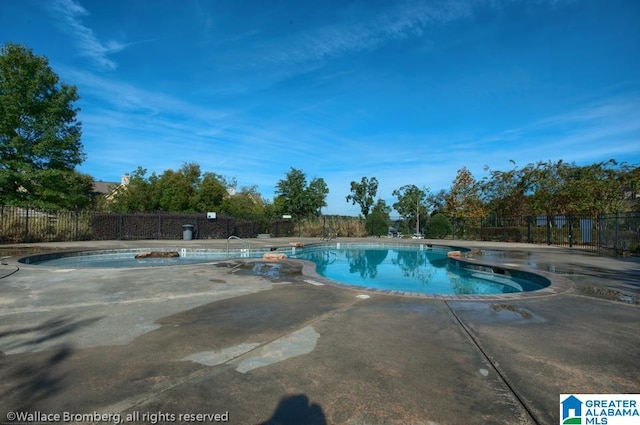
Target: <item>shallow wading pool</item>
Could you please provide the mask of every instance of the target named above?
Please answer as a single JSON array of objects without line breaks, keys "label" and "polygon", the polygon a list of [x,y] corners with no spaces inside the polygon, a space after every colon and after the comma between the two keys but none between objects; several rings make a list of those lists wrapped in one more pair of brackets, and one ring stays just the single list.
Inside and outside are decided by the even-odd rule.
[{"label": "shallow wading pool", "polygon": [[[316,265],[316,273],[333,281],[355,287],[392,293],[408,293],[428,295],[484,295],[507,294],[536,291],[548,287],[551,281],[542,276],[524,271],[484,266],[470,265],[448,258],[447,254],[452,248],[423,245],[394,245],[378,244],[374,245],[334,244],[333,245],[298,248],[278,249],[291,258],[311,261]],[[202,263],[234,258],[259,259],[267,250],[236,249],[232,250],[199,249],[152,250],[148,249],[138,249],[91,251],[43,254],[22,258],[21,263],[63,268],[130,268],[168,266]],[[177,258],[155,258],[135,259],[136,254],[150,251],[178,252]]]},{"label": "shallow wading pool", "polygon": [[[185,265],[203,263],[231,258],[261,258],[265,251],[261,250],[237,249],[227,251],[222,249],[189,249],[185,248],[165,249],[142,248],[140,249],[122,249],[52,253],[34,255],[20,259],[20,263],[65,268],[130,268],[153,267]],[[177,253],[178,257],[160,258],[136,258],[137,255],[150,252],[159,253]]]}]

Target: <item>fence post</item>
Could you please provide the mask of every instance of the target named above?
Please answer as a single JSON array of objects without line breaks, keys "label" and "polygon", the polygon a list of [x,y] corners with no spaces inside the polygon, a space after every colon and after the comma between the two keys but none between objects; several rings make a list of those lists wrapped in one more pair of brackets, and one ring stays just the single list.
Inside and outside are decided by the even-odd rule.
[{"label": "fence post", "polygon": [[79,212],[80,211],[76,210],[74,212],[75,223],[74,236],[74,240],[78,240],[78,236],[79,220]]},{"label": "fence post", "polygon": [[25,232],[23,238],[24,242],[28,242],[29,226],[29,208],[28,205],[26,209],[25,222]]},{"label": "fence post", "polygon": [[456,238],[456,222],[455,217],[451,217],[452,229],[452,240],[455,240]]},{"label": "fence post", "polygon": [[598,253],[602,252],[601,251],[601,238],[602,218],[602,214],[598,214],[596,218],[597,228],[597,243]]},{"label": "fence post", "polygon": [[506,242],[508,241],[507,232],[507,226],[508,222],[506,216],[503,216],[502,219],[502,242]]},{"label": "fence post", "polygon": [[547,229],[547,245],[551,245],[552,244],[551,229],[551,216],[547,215],[546,219]]},{"label": "fence post", "polygon": [[572,248],[573,246],[573,218],[570,214],[568,217],[569,233],[569,247]]},{"label": "fence post", "polygon": [[619,214],[617,211],[615,214],[615,222],[614,243],[614,255],[618,257],[619,237]]}]

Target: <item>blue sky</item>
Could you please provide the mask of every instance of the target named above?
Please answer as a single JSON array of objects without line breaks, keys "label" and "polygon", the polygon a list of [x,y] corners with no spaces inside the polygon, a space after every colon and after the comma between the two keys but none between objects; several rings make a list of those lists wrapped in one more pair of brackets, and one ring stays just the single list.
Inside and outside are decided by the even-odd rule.
[{"label": "blue sky", "polygon": [[63,81],[77,86],[82,100],[77,103],[87,159],[79,169],[99,180],[114,181],[140,166],[155,172],[178,168],[185,162],[198,162],[203,170],[236,178],[239,186],[256,185],[265,198],[273,199],[275,185],[293,167],[303,170],[309,179],[322,176],[330,188],[325,214],[358,214],[359,208],[344,201],[352,181],[375,176],[380,183],[378,196],[393,204],[392,190],[410,183],[436,191],[449,188],[459,168],[466,166],[478,180],[486,175],[484,167],[503,170],[533,162],[561,159],[581,165],[612,159],[640,164],[640,1],[556,1],[535,0],[361,1],[123,0],[0,0],[0,43],[19,42],[46,56]]}]

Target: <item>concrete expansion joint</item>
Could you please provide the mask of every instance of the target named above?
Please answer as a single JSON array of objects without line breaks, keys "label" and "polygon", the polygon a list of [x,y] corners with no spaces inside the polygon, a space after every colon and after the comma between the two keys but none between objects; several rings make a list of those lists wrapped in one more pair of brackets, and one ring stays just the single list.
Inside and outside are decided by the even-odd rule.
[{"label": "concrete expansion joint", "polygon": [[491,357],[471,331],[471,330],[456,313],[449,303],[445,299],[444,303],[454,318],[456,322],[474,345],[485,359],[499,378],[504,384],[515,399],[522,407],[531,420],[536,425],[543,425],[536,417],[533,412],[518,393],[513,385],[508,380],[504,372],[500,370],[498,363]]}]

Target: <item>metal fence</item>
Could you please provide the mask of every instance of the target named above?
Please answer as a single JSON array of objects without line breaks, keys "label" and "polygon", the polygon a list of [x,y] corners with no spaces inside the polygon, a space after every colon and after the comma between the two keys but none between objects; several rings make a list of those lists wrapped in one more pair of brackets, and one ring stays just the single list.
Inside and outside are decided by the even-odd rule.
[{"label": "metal fence", "polygon": [[577,217],[560,215],[550,216],[520,217],[499,217],[495,216],[471,219],[451,219],[452,226],[451,239],[486,241],[521,242],[580,248],[590,250],[606,251],[615,255],[640,255],[640,212],[632,212],[592,216],[581,216]]},{"label": "metal fence", "polygon": [[243,238],[252,238],[262,234],[268,234],[275,237],[293,236],[294,232],[294,223],[290,220],[273,220],[263,217],[240,219],[218,215],[215,219],[210,219],[201,214],[186,214],[164,213],[134,214],[94,213],[91,217],[91,225],[93,232],[93,239],[100,240],[178,239],[182,239],[184,234],[184,225],[193,226],[192,234],[195,239],[225,239],[231,236],[237,236]]},{"label": "metal fence", "polygon": [[[131,214],[88,212],[48,212],[9,206],[0,206],[0,243],[96,240],[183,239],[185,225],[193,226],[193,237],[199,239],[225,239],[229,237],[251,238],[267,234],[274,237],[296,236],[301,237],[324,237],[328,236],[359,237],[368,235],[364,220],[356,217],[334,216],[323,216],[316,219],[297,221],[259,217],[234,218],[219,215],[213,220],[202,214],[157,213]],[[515,242],[524,242],[586,249],[620,255],[640,255],[640,212],[575,217],[569,216],[505,217],[492,216],[472,219],[448,218],[452,228],[445,239]],[[402,227],[401,219],[390,221],[390,227]]]},{"label": "metal fence", "polygon": [[285,219],[275,220],[263,217],[241,218],[226,217],[218,215],[215,219],[209,219],[201,214],[151,213],[122,214],[116,213],[81,212],[48,212],[9,206],[0,207],[0,243],[43,242],[90,240],[134,240],[157,239],[182,239],[184,235],[184,225],[192,225],[192,237],[200,239],[225,239],[233,235],[243,238],[252,238],[264,233],[276,237],[294,236],[294,222]]},{"label": "metal fence", "polygon": [[91,212],[78,212],[60,211],[55,213],[26,208],[22,208],[10,206],[0,206],[0,243],[5,244],[10,243],[27,242],[89,240],[93,237],[90,220]]}]

